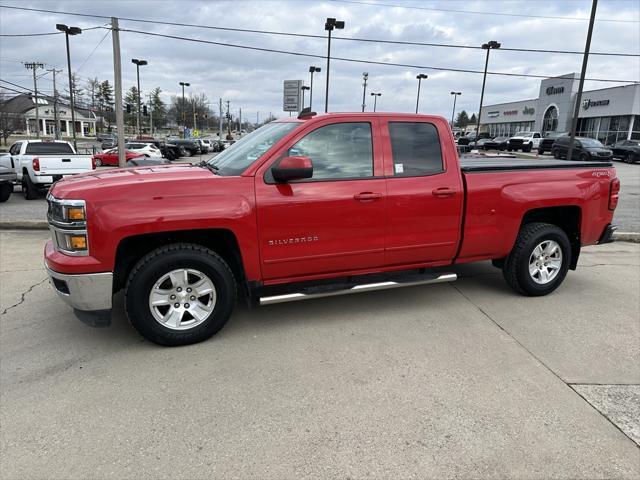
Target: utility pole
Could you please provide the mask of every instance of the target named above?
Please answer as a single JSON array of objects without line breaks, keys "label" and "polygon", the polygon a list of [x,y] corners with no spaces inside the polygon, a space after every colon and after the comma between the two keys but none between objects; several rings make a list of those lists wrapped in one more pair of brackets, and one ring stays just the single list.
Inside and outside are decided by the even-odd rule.
[{"label": "utility pole", "polygon": [[256,128],[258,127],[259,123],[259,111],[257,111],[256,114]]},{"label": "utility pole", "polygon": [[227,119],[228,129],[227,140],[232,140],[233,138],[231,134],[231,122],[230,105],[230,101],[227,100]]},{"label": "utility pole", "polygon": [[153,136],[153,111],[152,98],[151,94],[148,95],[149,101],[149,105],[150,125],[150,135]]},{"label": "utility pole", "polygon": [[46,71],[48,72],[52,72],[53,76],[53,86],[54,108],[54,137],[57,141],[60,137],[59,132],[59,127],[58,110],[57,105],[58,107],[58,95],[56,87],[56,73],[60,73],[64,70],[57,70],[54,68]]},{"label": "utility pole", "polygon": [[[119,167],[124,168],[126,164],[124,145],[124,114],[122,102],[122,84],[121,61],[118,20],[116,17],[111,17],[111,23],[113,47],[114,67],[114,80],[116,120],[117,135],[118,161]],[[74,130],[75,133],[75,125]]]},{"label": "utility pole", "polygon": [[243,109],[239,108],[239,134],[241,137],[242,125],[242,110]]},{"label": "utility pole", "polygon": [[573,152],[580,106],[582,101],[582,95],[588,60],[593,29],[597,6],[597,0],[593,0],[585,47],[578,90],[575,103],[574,112],[570,134],[570,141],[567,156],[568,161],[572,160],[572,154]]},{"label": "utility pole", "polygon": [[36,70],[39,68],[44,68],[44,65],[42,63],[34,62],[27,62],[29,63],[24,63],[24,67],[27,69],[33,70],[34,91],[35,101],[36,125],[36,137],[40,139],[39,107],[38,94],[37,89]]},{"label": "utility pole", "polygon": [[223,109],[222,100],[220,97],[219,102],[219,137],[220,141],[222,139],[223,119]]},{"label": "utility pole", "polygon": [[197,130],[196,121],[196,112],[195,103],[195,99],[192,94],[191,97],[192,108],[193,118],[193,130]]}]

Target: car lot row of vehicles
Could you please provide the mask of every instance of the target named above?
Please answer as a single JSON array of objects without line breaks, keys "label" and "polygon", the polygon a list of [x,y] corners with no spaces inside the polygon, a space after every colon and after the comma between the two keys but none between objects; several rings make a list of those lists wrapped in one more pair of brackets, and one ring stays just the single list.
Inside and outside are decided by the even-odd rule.
[{"label": "car lot row of vehicles", "polygon": [[[458,138],[458,145],[481,150],[517,151],[530,152],[535,149],[538,154],[550,153],[555,159],[566,159],[570,143],[569,133],[563,132],[552,132],[543,137],[540,132],[521,131],[510,137],[504,136],[492,138],[487,133],[481,133],[480,138],[476,141],[474,133]],[[585,161],[590,160],[598,160],[609,161],[613,159],[618,159],[630,164],[640,162],[640,140],[623,140],[611,146],[605,146],[598,140],[588,137],[575,137],[573,147],[572,159]]]}]

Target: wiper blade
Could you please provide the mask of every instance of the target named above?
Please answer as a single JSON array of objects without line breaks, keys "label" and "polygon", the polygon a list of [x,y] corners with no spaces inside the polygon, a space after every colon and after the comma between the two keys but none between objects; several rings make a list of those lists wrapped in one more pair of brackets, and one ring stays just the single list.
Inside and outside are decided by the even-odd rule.
[{"label": "wiper blade", "polygon": [[211,164],[206,161],[203,161],[198,164],[197,165],[197,166],[208,169],[214,173],[217,173],[219,169],[219,167],[213,164]]}]

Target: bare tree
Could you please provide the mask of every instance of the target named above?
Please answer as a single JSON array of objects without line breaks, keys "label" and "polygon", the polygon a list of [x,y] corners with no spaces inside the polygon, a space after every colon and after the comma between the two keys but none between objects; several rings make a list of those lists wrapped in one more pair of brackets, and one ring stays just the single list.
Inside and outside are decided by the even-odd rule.
[{"label": "bare tree", "polygon": [[22,129],[23,127],[23,121],[17,114],[4,111],[1,110],[2,107],[0,105],[0,136],[4,142],[4,146],[8,146],[7,140],[13,133]]}]

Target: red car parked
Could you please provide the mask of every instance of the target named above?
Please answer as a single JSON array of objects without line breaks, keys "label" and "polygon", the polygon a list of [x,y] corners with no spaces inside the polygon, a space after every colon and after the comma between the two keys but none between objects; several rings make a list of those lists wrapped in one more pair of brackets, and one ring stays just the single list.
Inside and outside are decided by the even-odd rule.
[{"label": "red car parked", "polygon": [[488,158],[459,158],[447,119],[437,116],[383,113],[349,113],[318,115],[304,110],[298,118],[278,120],[254,131],[208,162],[93,172],[62,179],[50,189],[48,214],[53,239],[45,247],[45,262],[55,291],[74,308],[79,318],[92,325],[109,325],[113,293],[125,289],[125,310],[133,326],[147,339],[166,346],[200,342],[220,330],[233,312],[238,297],[260,305],[396,287],[456,280],[456,274],[427,269],[492,259],[513,291],[529,296],[542,296],[554,291],[577,265],[581,246],[613,242],[612,220],[621,185],[610,162]]},{"label": "red car parked", "polygon": [[[118,152],[116,148],[100,153],[93,155],[93,159],[96,167],[105,166],[118,166]],[[125,149],[126,161],[127,161],[133,158],[142,157],[139,153],[132,152]]]}]

